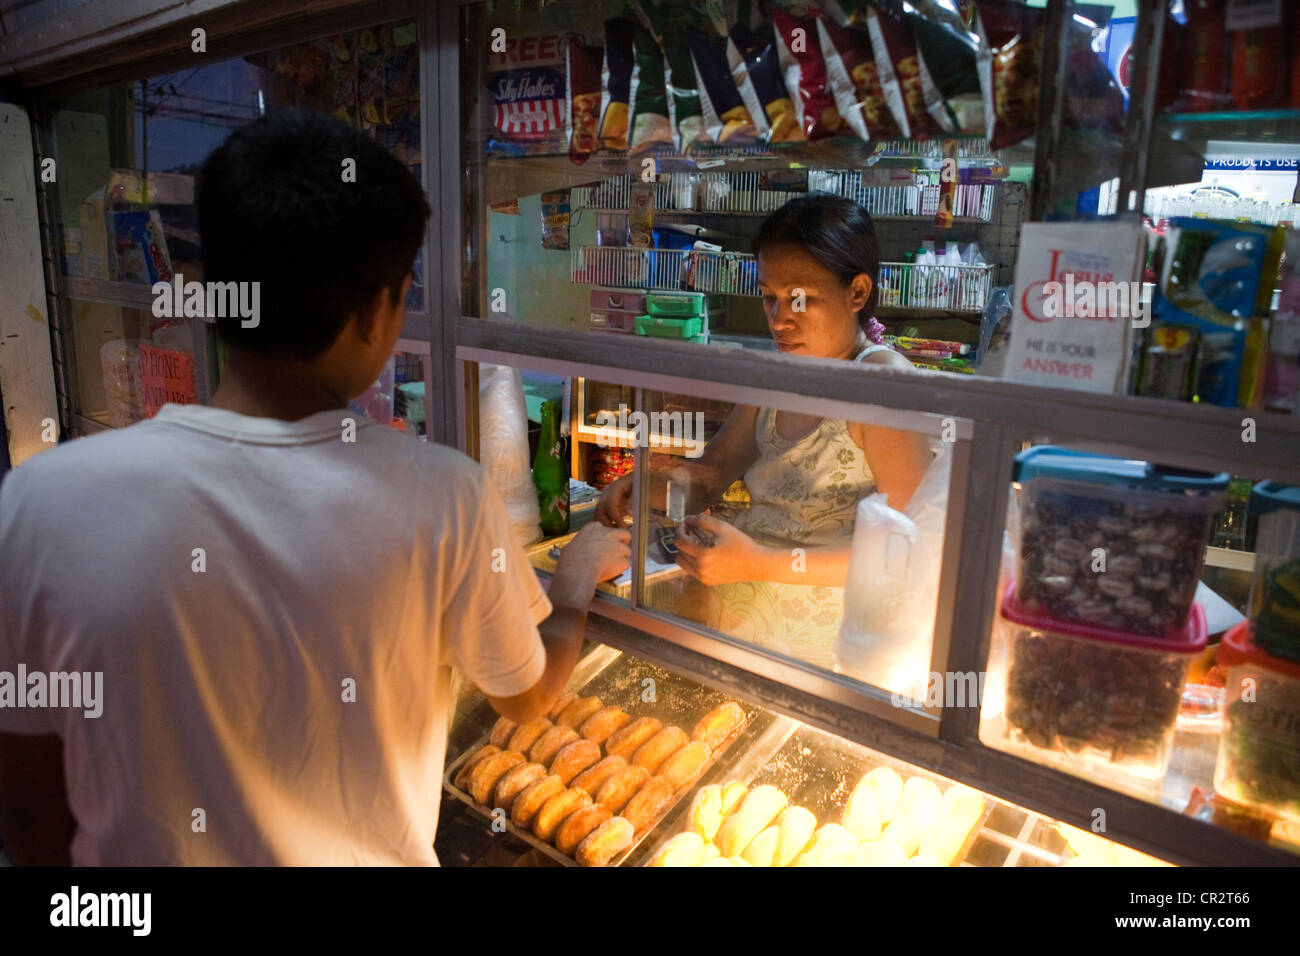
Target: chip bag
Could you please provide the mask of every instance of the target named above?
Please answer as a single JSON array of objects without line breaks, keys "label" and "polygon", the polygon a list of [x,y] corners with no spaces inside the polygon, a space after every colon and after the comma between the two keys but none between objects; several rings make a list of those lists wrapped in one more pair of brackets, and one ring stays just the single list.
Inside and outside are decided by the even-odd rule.
[{"label": "chip bag", "polygon": [[605,22],[605,43],[601,82],[602,88],[599,139],[603,148],[622,151],[628,148],[631,79],[634,69],[633,22],[627,17],[614,17]]},{"label": "chip bag", "polygon": [[826,67],[819,44],[815,17],[801,17],[773,7],[770,12],[775,30],[775,42],[786,88],[794,94],[794,105],[797,120],[808,141],[835,135],[844,131],[844,120],[836,106],[828,83]]},{"label": "chip bag", "polygon": [[648,30],[639,24],[634,24],[633,39],[635,62],[632,84],[632,120],[629,141],[629,153],[634,155],[649,151],[660,145],[673,146],[673,138],[663,57],[657,42]]},{"label": "chip bag", "polygon": [[[745,73],[762,109],[753,113],[761,127],[766,126],[767,140],[772,143],[800,142],[806,139],[792,100],[782,76],[773,28],[768,24],[753,30],[742,24],[736,24],[728,31],[731,44],[742,61]],[[733,78],[737,71],[733,65]],[[746,89],[740,85],[742,95]]]},{"label": "chip bag", "polygon": [[816,20],[829,82],[837,108],[850,129],[863,140],[899,137],[901,133],[886,101],[880,82],[870,37],[864,26],[841,26],[828,17]]}]

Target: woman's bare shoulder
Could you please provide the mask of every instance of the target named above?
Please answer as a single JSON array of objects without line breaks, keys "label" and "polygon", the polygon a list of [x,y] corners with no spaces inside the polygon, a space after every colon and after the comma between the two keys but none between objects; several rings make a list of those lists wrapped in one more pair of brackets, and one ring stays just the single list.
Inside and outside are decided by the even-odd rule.
[{"label": "woman's bare shoulder", "polygon": [[866,356],[862,361],[865,363],[882,364],[894,367],[913,369],[913,365],[906,357],[893,349],[880,349]]}]

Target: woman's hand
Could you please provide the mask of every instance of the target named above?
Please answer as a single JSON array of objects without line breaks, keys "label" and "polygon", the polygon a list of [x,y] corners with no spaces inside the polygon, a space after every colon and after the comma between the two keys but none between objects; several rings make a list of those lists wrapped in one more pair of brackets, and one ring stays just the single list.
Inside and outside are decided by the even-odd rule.
[{"label": "woman's hand", "polygon": [[627,474],[608,484],[602,492],[596,507],[596,517],[599,522],[607,527],[622,528],[628,515],[632,486],[632,474]]},{"label": "woman's hand", "polygon": [[[677,564],[705,585],[716,585],[735,582],[766,579],[765,570],[768,551],[743,532],[728,523],[710,515],[704,514],[684,518],[683,525],[684,533],[676,536]],[[700,533],[712,539],[712,544],[707,544],[699,537]]]}]

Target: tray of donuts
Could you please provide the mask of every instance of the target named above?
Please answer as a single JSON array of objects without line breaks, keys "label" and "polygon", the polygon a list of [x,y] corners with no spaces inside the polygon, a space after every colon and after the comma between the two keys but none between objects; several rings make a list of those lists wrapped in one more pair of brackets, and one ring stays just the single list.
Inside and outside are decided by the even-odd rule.
[{"label": "tray of donuts", "polygon": [[959,866],[993,808],[992,800],[972,788],[894,761],[822,731],[782,718],[751,748],[728,780],[701,788],[662,841],[644,854],[647,866]]},{"label": "tray of donuts", "polygon": [[625,658],[597,675],[583,690],[564,694],[546,716],[521,724],[500,717],[487,736],[448,766],[445,789],[502,827],[565,865],[618,866],[745,732],[762,712],[644,663]]}]

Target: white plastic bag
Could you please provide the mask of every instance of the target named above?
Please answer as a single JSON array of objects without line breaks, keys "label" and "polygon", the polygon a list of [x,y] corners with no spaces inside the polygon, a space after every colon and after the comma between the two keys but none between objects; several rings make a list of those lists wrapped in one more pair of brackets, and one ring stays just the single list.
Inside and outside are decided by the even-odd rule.
[{"label": "white plastic bag", "polygon": [[531,544],[541,538],[539,506],[528,456],[528,423],[520,373],[513,367],[481,364],[479,370],[480,459],[486,479],[495,487],[503,499],[513,533],[522,547]]}]

